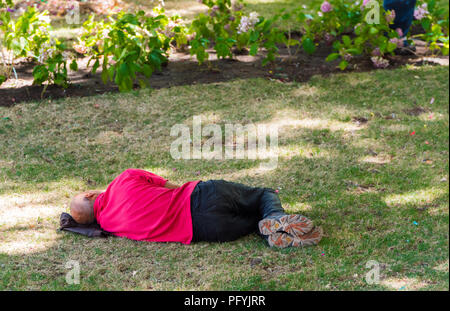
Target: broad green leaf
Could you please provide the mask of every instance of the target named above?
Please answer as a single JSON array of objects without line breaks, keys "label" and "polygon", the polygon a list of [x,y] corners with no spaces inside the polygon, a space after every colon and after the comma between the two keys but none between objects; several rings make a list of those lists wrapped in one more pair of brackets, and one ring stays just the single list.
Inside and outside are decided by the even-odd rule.
[{"label": "broad green leaf", "polygon": [[373,27],[370,27],[369,33],[372,35],[374,35],[378,33],[379,32],[377,28],[372,26]]},{"label": "broad green leaf", "polygon": [[344,60],[342,60],[339,65],[339,67],[341,70],[345,70],[347,68],[348,64],[348,62]]},{"label": "broad green leaf", "polygon": [[313,54],[314,53],[316,48],[314,42],[311,38],[305,37],[302,41],[302,45],[304,50],[309,54]]},{"label": "broad green leaf", "polygon": [[[94,64],[92,69],[92,73],[95,74],[100,65],[100,63],[99,59],[97,59]],[[106,60],[106,57],[105,58]]]},{"label": "broad green leaf", "polygon": [[332,53],[328,55],[326,59],[326,61],[331,61],[336,60],[339,56],[341,54],[337,53]]},{"label": "broad green leaf", "polygon": [[73,60],[72,61],[70,65],[70,69],[73,71],[77,71],[78,69],[78,65],[75,59]]},{"label": "broad green leaf", "polygon": [[348,47],[351,46],[352,42],[352,41],[349,36],[345,35],[343,37],[342,35],[342,40],[344,44],[344,46]]}]

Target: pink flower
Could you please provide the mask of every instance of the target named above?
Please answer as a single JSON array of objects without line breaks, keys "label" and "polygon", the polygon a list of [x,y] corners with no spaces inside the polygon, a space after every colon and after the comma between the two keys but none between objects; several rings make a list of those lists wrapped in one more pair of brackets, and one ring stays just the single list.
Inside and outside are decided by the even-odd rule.
[{"label": "pink flower", "polygon": [[370,2],[373,0],[363,0],[363,2],[361,6],[363,8]]},{"label": "pink flower", "polygon": [[392,23],[395,19],[396,15],[395,10],[391,10],[390,12],[389,10],[389,14],[388,12],[385,17],[387,22],[390,23]]},{"label": "pink flower", "polygon": [[334,42],[335,38],[334,36],[328,33],[327,32],[324,36],[324,38],[327,44],[332,44]]},{"label": "pink flower", "polygon": [[398,38],[392,38],[388,41],[395,44],[396,44],[398,48],[400,48],[404,46],[403,40]]},{"label": "pink flower", "polygon": [[87,49],[84,45],[80,44],[74,44],[73,47],[76,52],[80,54],[85,54],[87,53]]},{"label": "pink flower", "polygon": [[427,9],[427,3],[424,3],[416,9],[415,9],[414,13],[414,17],[416,20],[420,20],[424,18],[429,13]]},{"label": "pink flower", "polygon": [[320,10],[324,13],[330,12],[333,9],[331,5],[328,1],[324,1],[321,5]]},{"label": "pink flower", "polygon": [[394,31],[396,31],[400,38],[403,37],[403,32],[401,28],[398,28]]}]

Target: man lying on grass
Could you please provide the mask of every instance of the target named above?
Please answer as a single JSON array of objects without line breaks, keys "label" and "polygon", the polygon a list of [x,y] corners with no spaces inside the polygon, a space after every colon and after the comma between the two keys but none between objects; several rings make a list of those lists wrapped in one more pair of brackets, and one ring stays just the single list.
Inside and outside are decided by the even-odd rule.
[{"label": "man lying on grass", "polygon": [[74,220],[80,224],[89,224],[96,220],[102,229],[114,235],[136,240],[163,242],[180,242],[184,244],[199,241],[221,242],[232,241],[255,231],[267,240],[268,245],[281,248],[316,245],[322,237],[322,228],[314,226],[312,221],[301,215],[286,214],[275,191],[268,188],[256,188],[222,180],[196,181],[187,182],[181,186],[175,185],[163,178],[147,171],[136,169],[127,169],[112,181],[104,192],[91,191],[75,195],[70,206],[70,212]]}]

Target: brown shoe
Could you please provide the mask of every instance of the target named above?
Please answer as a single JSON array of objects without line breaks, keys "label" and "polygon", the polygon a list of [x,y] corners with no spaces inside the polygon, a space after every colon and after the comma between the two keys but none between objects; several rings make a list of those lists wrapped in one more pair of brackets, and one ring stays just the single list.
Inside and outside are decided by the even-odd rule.
[{"label": "brown shoe", "polygon": [[317,245],[323,236],[323,231],[321,227],[314,227],[309,233],[304,234],[300,237],[295,237],[287,233],[283,232],[276,232],[268,236],[267,240],[269,244],[269,246],[274,247],[280,248],[295,247],[303,247],[313,245]]},{"label": "brown shoe", "polygon": [[300,237],[305,234],[309,232],[314,227],[313,222],[304,216],[296,214],[290,215],[285,215],[269,217],[261,220],[258,225],[260,233],[267,236],[273,234],[277,232],[285,232],[289,234],[294,237]]}]

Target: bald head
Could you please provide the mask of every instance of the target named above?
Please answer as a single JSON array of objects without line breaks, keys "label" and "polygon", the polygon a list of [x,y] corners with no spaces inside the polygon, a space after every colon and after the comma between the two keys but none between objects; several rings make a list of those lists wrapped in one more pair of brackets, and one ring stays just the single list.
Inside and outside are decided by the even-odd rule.
[{"label": "bald head", "polygon": [[82,193],[75,196],[72,200],[70,206],[70,213],[73,218],[77,223],[82,224],[88,224],[93,223],[95,219],[93,206],[96,198],[102,192],[96,191],[91,191]]}]

